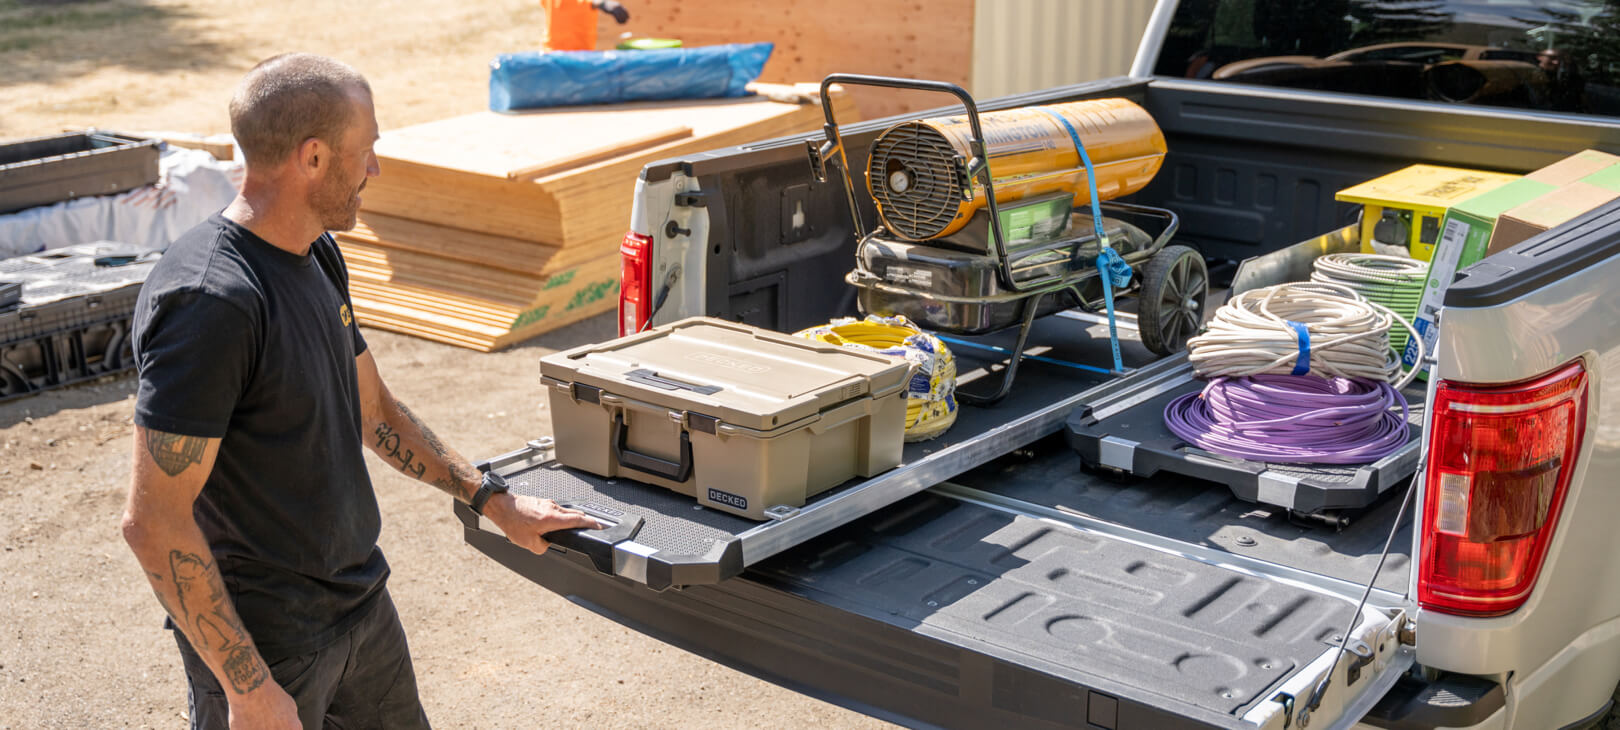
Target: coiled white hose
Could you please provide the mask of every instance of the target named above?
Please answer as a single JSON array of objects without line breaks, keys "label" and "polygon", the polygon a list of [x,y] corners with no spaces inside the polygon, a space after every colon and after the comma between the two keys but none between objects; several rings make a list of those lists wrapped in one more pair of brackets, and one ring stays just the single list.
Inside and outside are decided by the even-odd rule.
[{"label": "coiled white hose", "polygon": [[1230,377],[1268,373],[1301,375],[1309,373],[1324,377],[1357,377],[1388,382],[1402,389],[1417,375],[1417,368],[1403,375],[1400,362],[1389,346],[1389,331],[1398,322],[1413,338],[1418,336],[1412,325],[1386,306],[1368,300],[1348,286],[1324,282],[1283,284],[1239,293],[1217,311],[1206,332],[1188,341],[1189,357],[1198,375],[1203,378]]}]

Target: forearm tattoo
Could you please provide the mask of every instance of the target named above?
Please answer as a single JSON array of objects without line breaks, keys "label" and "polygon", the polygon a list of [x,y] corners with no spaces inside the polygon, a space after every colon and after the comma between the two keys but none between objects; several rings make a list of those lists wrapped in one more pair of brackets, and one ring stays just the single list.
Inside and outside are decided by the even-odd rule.
[{"label": "forearm tattoo", "polygon": [[147,450],[160,469],[171,477],[179,475],[191,465],[201,463],[207,440],[200,437],[177,435],[148,429],[144,432]]},{"label": "forearm tattoo", "polygon": [[171,549],[170,562],[172,577],[178,598],[178,612],[165,603],[171,614],[187,630],[187,634],[200,648],[217,650],[224,655],[223,670],[232,688],[239,694],[245,694],[259,687],[269,676],[268,669],[253,647],[246,631],[230,606],[217,566],[195,554]]},{"label": "forearm tattoo", "polygon": [[[433,432],[402,402],[395,399],[393,403],[399,413],[413,425],[437,462],[444,466],[449,475],[434,478],[430,484],[454,497],[464,500],[471,498],[462,485],[478,482],[478,478],[471,468],[450,452]],[[426,456],[420,459],[411,449],[400,447],[400,433],[385,421],[379,423],[374,433],[379,451],[395,462],[399,471],[421,480],[427,469]]]}]

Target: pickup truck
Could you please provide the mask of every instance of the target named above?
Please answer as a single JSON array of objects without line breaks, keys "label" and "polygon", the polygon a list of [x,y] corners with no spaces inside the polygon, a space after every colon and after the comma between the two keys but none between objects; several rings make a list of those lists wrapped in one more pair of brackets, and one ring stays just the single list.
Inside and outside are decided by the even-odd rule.
[{"label": "pickup truck", "polygon": [[[954,727],[1229,728],[1427,727],[1548,728],[1620,725],[1620,529],[1620,407],[1607,368],[1620,366],[1620,203],[1611,203],[1463,270],[1446,295],[1427,398],[1420,471],[1365,509],[1303,513],[1237,497],[1223,485],[1164,474],[1137,480],[1086,466],[1058,434],[1071,414],[1128,409],[1185,357],[1157,360],[1126,336],[1127,378],[1064,367],[1062,361],[1106,363],[1105,329],[1084,312],[1045,317],[1029,340],[1049,357],[1026,362],[1008,399],[990,408],[968,408],[940,443],[908,446],[904,466],[758,525],[696,506],[689,497],[576,474],[549,461],[544,439],[486,462],[521,491],[556,498],[613,519],[612,534],[564,539],[538,558],[514,546],[460,506],[468,543],[529,579],[615,621],[744,672],[901,725]],[[1170,148],[1158,177],[1129,201],[1174,210],[1182,222],[1175,242],[1197,248],[1221,279],[1288,275],[1287,252],[1348,244],[1356,211],[1333,200],[1335,191],[1417,162],[1525,173],[1586,148],[1620,149],[1616,4],[1589,2],[1293,2],[1281,0],[1161,0],[1128,76],[980,102],[981,110],[1120,96],[1150,111]],[[705,314],[789,332],[855,312],[855,292],[843,281],[856,253],[849,206],[875,221],[872,203],[812,174],[813,133],[653,163],[636,180],[632,233],[651,245],[653,280],[664,285],[653,323]],[[1460,488],[1472,521],[1499,527],[1481,542],[1436,528]],[[852,169],[865,169],[865,150],[896,118],[841,127]],[[1560,396],[1577,404],[1563,422],[1532,415]],[[1525,472],[1492,471],[1517,457],[1536,464]],[[1491,439],[1469,441],[1468,429],[1490,429]]]}]

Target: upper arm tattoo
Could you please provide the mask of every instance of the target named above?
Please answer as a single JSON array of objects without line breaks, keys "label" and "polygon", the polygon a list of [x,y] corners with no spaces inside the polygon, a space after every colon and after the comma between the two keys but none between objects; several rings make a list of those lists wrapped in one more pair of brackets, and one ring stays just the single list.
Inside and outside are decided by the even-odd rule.
[{"label": "upper arm tattoo", "polygon": [[206,445],[206,439],[201,437],[179,435],[149,429],[145,431],[146,446],[149,453],[160,469],[170,476],[177,476],[193,464],[201,463]]}]

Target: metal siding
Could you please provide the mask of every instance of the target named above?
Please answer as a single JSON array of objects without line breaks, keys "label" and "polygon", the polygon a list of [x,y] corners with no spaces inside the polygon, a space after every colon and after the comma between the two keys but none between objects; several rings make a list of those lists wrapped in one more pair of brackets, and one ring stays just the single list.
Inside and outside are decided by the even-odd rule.
[{"label": "metal siding", "polygon": [[984,99],[1127,74],[1155,4],[1150,0],[979,0],[975,6],[971,89],[975,96]]}]

